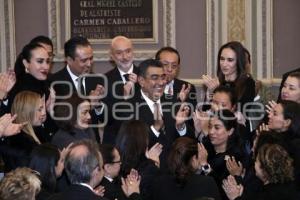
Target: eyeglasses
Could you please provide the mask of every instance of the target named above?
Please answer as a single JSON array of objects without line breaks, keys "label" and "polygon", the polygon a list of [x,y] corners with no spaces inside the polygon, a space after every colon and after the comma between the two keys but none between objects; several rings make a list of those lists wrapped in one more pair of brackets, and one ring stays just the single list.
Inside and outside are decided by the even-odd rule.
[{"label": "eyeglasses", "polygon": [[114,161],[110,162],[111,164],[120,163],[121,165],[121,160],[117,161]]},{"label": "eyeglasses", "polygon": [[161,61],[163,62],[161,62],[164,68],[166,68],[170,66],[171,66],[172,69],[177,69],[179,65],[180,64],[167,62]]},{"label": "eyeglasses", "polygon": [[166,80],[166,75],[164,74],[160,75],[156,74],[152,74],[148,75],[148,78],[152,80],[153,81],[164,80],[162,81]]}]

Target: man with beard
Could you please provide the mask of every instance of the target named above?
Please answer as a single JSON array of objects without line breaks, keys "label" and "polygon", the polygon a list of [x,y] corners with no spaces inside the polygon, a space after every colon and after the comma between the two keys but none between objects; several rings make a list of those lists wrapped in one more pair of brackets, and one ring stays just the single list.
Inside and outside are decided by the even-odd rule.
[{"label": "man with beard", "polygon": [[107,96],[103,100],[108,107],[108,110],[111,111],[108,116],[108,121],[106,125],[104,130],[103,143],[107,143],[114,144],[118,129],[120,125],[119,121],[115,118],[114,114],[115,112],[114,107],[115,103],[120,104],[127,101],[137,90],[137,77],[138,69],[133,63],[133,45],[131,40],[123,36],[117,36],[111,40],[110,56],[115,65],[113,69],[105,73],[107,80]]}]

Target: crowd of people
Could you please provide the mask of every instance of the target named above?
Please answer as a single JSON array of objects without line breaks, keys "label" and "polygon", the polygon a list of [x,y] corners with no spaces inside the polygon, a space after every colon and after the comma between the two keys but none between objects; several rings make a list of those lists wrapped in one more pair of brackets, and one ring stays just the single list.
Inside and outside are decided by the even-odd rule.
[{"label": "crowd of people", "polygon": [[137,66],[134,61],[134,45],[128,37],[117,36],[111,40],[109,55],[116,67],[104,74],[94,73],[93,68],[93,48],[87,38],[76,36],[65,42],[64,49],[66,66],[56,72],[52,71],[54,55],[52,40],[45,36],[37,36],[24,46],[16,60],[14,68],[0,73],[0,154],[3,165],[4,176],[0,183],[0,199],[47,200],[83,199],[136,200],[184,199],[245,200],[255,199],[264,200],[295,200],[300,198],[300,69],[284,74],[277,101],[271,99],[266,106],[259,102],[259,82],[254,80],[251,74],[251,57],[249,52],[240,42],[234,41],[229,42],[220,47],[217,58],[217,76],[202,75],[204,95],[199,95],[194,85],[178,78],[181,66],[179,51],[172,47],[161,47],[154,57],[141,61]]}]

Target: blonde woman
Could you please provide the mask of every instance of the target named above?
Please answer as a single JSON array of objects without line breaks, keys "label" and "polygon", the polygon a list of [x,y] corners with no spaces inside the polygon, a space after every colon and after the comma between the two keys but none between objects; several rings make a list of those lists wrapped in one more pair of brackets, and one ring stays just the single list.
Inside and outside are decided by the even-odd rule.
[{"label": "blonde woman", "polygon": [[11,170],[22,166],[26,166],[28,162],[30,153],[34,147],[41,143],[36,134],[41,134],[39,133],[35,133],[33,127],[36,126],[40,126],[45,118],[46,113],[45,106],[45,99],[38,94],[30,91],[24,91],[17,94],[12,105],[12,114],[16,114],[17,116],[15,120],[16,123],[22,123],[26,122],[22,129],[20,133],[14,136],[7,138],[5,147],[2,149],[6,170]]},{"label": "blonde woman", "polygon": [[41,188],[41,183],[39,179],[38,174],[37,172],[28,168],[19,168],[6,174],[2,180],[0,184],[0,196],[1,200],[31,200],[35,199],[36,194],[38,194]]}]

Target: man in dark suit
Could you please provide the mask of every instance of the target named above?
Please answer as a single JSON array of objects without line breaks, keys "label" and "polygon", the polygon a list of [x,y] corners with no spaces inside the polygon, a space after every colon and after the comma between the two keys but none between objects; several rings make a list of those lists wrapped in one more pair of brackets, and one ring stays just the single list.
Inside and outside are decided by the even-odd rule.
[{"label": "man in dark suit", "polygon": [[[131,40],[123,36],[117,36],[111,40],[110,56],[115,65],[113,69],[105,73],[107,80],[107,95],[103,100],[108,107],[108,110],[113,110],[113,106],[117,103],[123,103],[127,97],[135,94],[136,90],[138,84],[136,84],[137,80],[137,75],[138,69],[133,63],[133,45]],[[114,144],[118,129],[120,125],[115,119],[112,111],[108,118],[108,122],[104,130],[103,143],[107,143]]]},{"label": "man in dark suit", "polygon": [[279,90],[279,94],[278,97],[277,102],[281,100],[281,91],[283,87],[284,83],[289,75],[294,72],[300,72],[300,68],[297,68],[297,69],[287,72],[284,74],[283,73],[282,79]]},{"label": "man in dark suit", "polygon": [[[93,62],[93,50],[91,45],[89,41],[84,37],[78,36],[70,39],[65,43],[64,48],[65,57],[67,64],[64,68],[50,76],[49,80],[55,91],[56,95],[56,102],[62,102],[68,98],[75,93],[84,98],[88,95],[95,97],[91,99],[92,107],[93,108],[91,114],[94,128],[98,125],[98,121],[105,121],[104,116],[108,113],[103,113],[107,110],[103,110],[105,104],[101,104],[100,99],[104,92],[103,82],[103,77],[98,74],[93,74],[91,73]],[[95,134],[97,141],[100,141],[99,134]],[[94,133],[98,133],[98,129],[96,129]]]},{"label": "man in dark suit", "polygon": [[65,169],[68,177],[71,183],[71,185],[59,194],[54,195],[49,199],[54,200],[64,200],[68,199],[77,200],[85,200],[87,199],[92,200],[96,200],[107,199],[95,194],[97,193],[94,188],[99,184],[103,177],[103,162],[101,154],[98,149],[96,144],[91,141],[86,140],[82,140],[73,144],[70,148],[65,160]]},{"label": "man in dark suit", "polygon": [[[167,82],[164,92],[163,98],[167,101],[174,103],[185,102],[189,105],[191,111],[188,116],[191,116],[191,113],[196,110],[197,102],[197,97],[196,90],[194,85],[182,80],[178,79],[177,77],[179,73],[180,69],[180,55],[178,51],[172,47],[163,47],[156,53],[155,58],[162,63]],[[191,126],[195,126],[191,117],[187,122]],[[179,107],[178,105],[175,111],[178,111]]]},{"label": "man in dark suit", "polygon": [[[96,82],[87,81],[85,76],[91,74],[92,67],[93,63],[93,50],[91,45],[87,39],[83,37],[78,36],[70,39],[65,43],[64,48],[65,57],[67,65],[62,69],[52,75],[49,79],[55,91],[57,99],[63,99],[67,96],[75,93],[83,95],[87,95],[91,93],[96,91],[103,90],[102,86]],[[98,79],[93,78],[92,81],[96,81]],[[103,83],[100,80],[99,83]]]},{"label": "man in dark suit", "polygon": [[195,110],[197,103],[197,97],[196,90],[194,85],[182,80],[178,79],[177,77],[179,73],[180,67],[180,57],[179,52],[175,49],[171,47],[162,47],[156,54],[155,58],[161,62],[165,73],[167,82],[164,92],[164,98],[172,102],[185,102],[189,103],[192,108],[192,111]]},{"label": "man in dark suit", "polygon": [[[173,108],[174,104],[163,100],[163,94],[166,83],[166,76],[164,72],[162,64],[158,60],[148,59],[139,64],[138,82],[141,89],[135,93],[135,97],[131,99],[126,112],[128,115],[123,118],[123,120],[129,120],[131,119],[140,120],[146,123],[151,131],[149,133],[149,147],[152,147],[154,144],[159,143],[163,145],[163,150],[160,157],[162,169],[166,167],[166,160],[168,152],[174,140],[181,136],[188,136],[193,137],[194,133],[191,126],[190,128],[185,122],[190,108],[182,103],[177,113]],[[130,108],[131,104],[134,106]]]},{"label": "man in dark suit", "polygon": [[121,188],[121,180],[119,176],[119,174],[121,166],[121,159],[120,155],[118,151],[114,146],[115,145],[107,144],[101,144],[99,148],[103,158],[103,162],[104,176],[100,184],[102,187],[103,185],[105,189],[104,193],[104,197],[105,197],[112,200],[116,199],[120,200],[127,199]]}]

